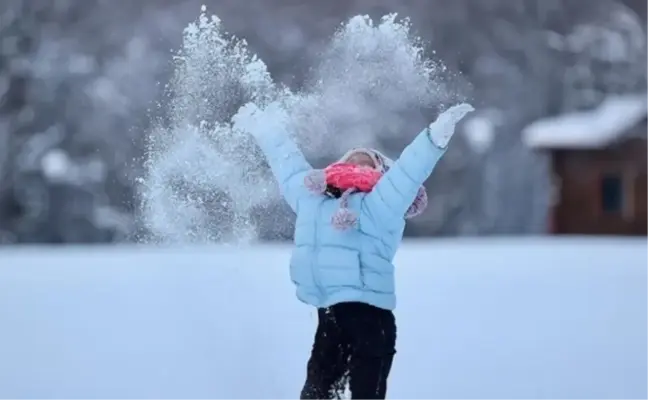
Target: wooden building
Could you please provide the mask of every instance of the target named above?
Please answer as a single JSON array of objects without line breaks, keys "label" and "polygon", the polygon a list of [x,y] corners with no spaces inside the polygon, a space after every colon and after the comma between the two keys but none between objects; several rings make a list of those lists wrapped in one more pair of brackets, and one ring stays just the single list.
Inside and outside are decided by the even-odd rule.
[{"label": "wooden building", "polygon": [[646,95],[614,96],[606,100],[595,110],[565,115],[535,122],[524,130],[523,137],[528,145],[540,151],[550,151],[554,188],[552,208],[550,214],[550,231],[555,234],[614,235],[647,235],[647,199],[646,194],[647,178],[647,108]]}]

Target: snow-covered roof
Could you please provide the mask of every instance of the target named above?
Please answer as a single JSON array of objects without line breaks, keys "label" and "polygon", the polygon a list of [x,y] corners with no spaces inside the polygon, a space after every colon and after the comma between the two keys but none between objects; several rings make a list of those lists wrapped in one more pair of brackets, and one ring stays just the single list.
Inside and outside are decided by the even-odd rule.
[{"label": "snow-covered roof", "polygon": [[587,149],[598,148],[608,145],[617,139],[647,116],[647,94],[635,95],[617,95],[608,97],[596,109],[566,114],[536,121],[525,128],[522,133],[523,141],[529,146],[535,148],[556,148]]}]

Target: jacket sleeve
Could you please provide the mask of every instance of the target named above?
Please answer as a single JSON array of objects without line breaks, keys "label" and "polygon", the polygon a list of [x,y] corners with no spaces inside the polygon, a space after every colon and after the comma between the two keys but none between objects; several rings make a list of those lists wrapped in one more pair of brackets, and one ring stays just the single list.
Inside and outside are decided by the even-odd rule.
[{"label": "jacket sleeve", "polygon": [[308,190],[304,184],[304,179],[306,175],[312,168],[305,158],[303,154],[286,132],[264,132],[259,134],[253,135],[265,156],[273,174],[278,182],[281,193],[295,213],[297,212],[300,199],[309,194]]},{"label": "jacket sleeve", "polygon": [[445,152],[445,148],[441,148],[434,145],[429,136],[429,131],[427,127],[406,147],[392,167],[386,172],[373,189],[364,199],[364,205],[369,213],[384,221],[390,227],[402,221],[405,217],[407,210],[415,199],[419,189],[431,174]]}]

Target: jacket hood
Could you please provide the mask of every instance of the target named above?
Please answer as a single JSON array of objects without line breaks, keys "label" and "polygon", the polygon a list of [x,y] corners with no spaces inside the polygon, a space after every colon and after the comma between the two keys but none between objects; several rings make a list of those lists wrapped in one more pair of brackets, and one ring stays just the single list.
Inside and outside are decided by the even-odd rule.
[{"label": "jacket hood", "polygon": [[379,151],[375,149],[369,148],[353,148],[345,153],[338,161],[341,162],[346,162],[355,154],[361,153],[366,155],[370,157],[376,166],[376,169],[383,173],[387,171],[393,165],[394,161]]}]

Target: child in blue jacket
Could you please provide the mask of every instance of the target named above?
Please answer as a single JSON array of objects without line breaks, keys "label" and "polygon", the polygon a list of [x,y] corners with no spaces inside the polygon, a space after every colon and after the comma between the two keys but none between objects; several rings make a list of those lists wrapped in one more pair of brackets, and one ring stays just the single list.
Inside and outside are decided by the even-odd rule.
[{"label": "child in blue jacket", "polygon": [[235,127],[253,135],[265,155],[285,199],[296,214],[294,240],[295,246],[290,263],[290,273],[299,300],[318,308],[318,324],[301,398],[314,399],[333,398],[341,383],[347,380],[353,399],[385,399],[387,379],[395,352],[396,328],[393,312],[396,304],[393,258],[402,240],[406,218],[419,212],[425,205],[425,193],[422,186],[444,153],[459,121],[474,109],[469,104],[461,104],[448,109],[418,135],[395,162],[374,149],[355,149],[347,153],[340,161],[377,171],[382,174],[370,191],[337,190],[317,175],[322,172],[312,168],[288,134],[288,115],[280,103],[274,102],[261,109],[252,103],[245,104],[233,119]]}]

